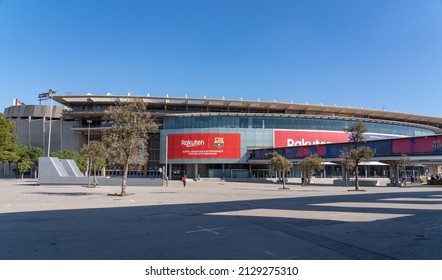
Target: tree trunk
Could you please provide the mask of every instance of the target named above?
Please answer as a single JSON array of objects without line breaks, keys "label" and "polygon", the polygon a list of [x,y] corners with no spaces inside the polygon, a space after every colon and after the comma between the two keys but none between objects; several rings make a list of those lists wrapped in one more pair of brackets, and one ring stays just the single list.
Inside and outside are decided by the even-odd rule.
[{"label": "tree trunk", "polygon": [[404,180],[404,187],[408,186],[407,185],[407,180],[406,167],[404,167],[404,172],[403,170],[404,174],[403,180],[404,178],[403,182]]},{"label": "tree trunk", "polygon": [[359,189],[359,179],[358,168],[359,164],[357,163],[356,162],[355,171],[355,190],[358,191]]},{"label": "tree trunk", "polygon": [[87,166],[88,182],[88,187],[90,187],[90,179],[91,165],[91,161],[92,160],[88,159]]},{"label": "tree trunk", "polygon": [[344,179],[344,183],[345,187],[348,187],[348,170],[346,167],[345,170],[343,174]]},{"label": "tree trunk", "polygon": [[127,195],[126,190],[127,183],[128,169],[128,165],[129,165],[127,161],[124,166],[123,176],[122,181],[122,187],[120,195],[124,196]]},{"label": "tree trunk", "polygon": [[283,185],[283,189],[287,188],[285,186],[285,173],[283,170],[282,175]]},{"label": "tree trunk", "polygon": [[94,189],[96,186],[96,163],[95,161],[93,165],[94,165],[93,171],[94,170],[93,176],[94,184]]}]

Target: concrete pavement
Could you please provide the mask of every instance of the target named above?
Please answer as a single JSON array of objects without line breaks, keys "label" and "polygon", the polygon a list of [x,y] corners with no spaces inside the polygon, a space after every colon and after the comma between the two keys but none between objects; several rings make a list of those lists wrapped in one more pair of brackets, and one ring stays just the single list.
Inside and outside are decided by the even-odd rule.
[{"label": "concrete pavement", "polygon": [[179,181],[171,181],[168,187],[128,187],[128,192],[134,194],[124,197],[108,196],[109,193],[119,192],[119,188],[102,186],[94,189],[75,186],[36,186],[35,181],[9,180],[0,180],[0,259],[227,259],[408,259],[442,259],[442,186],[425,187],[416,185],[411,188],[384,187],[364,187],[364,192],[349,192],[347,188],[321,184],[305,187],[295,184],[288,184],[289,190],[280,189],[281,185],[270,183],[247,183],[216,181],[189,181],[185,189]]}]

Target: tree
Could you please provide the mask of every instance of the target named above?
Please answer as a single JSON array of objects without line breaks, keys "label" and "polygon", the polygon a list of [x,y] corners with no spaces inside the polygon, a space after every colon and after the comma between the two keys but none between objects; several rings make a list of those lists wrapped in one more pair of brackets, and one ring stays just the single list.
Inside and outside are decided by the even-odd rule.
[{"label": "tree", "polygon": [[10,162],[14,162],[18,161],[19,157],[16,151],[16,137],[14,133],[15,127],[15,123],[11,120],[5,119],[2,113],[0,113],[0,162],[5,164]]},{"label": "tree", "polygon": [[44,151],[41,148],[33,146],[28,146],[27,149],[27,153],[29,156],[32,162],[37,162],[39,158],[40,157],[42,156]]},{"label": "tree", "polygon": [[348,161],[353,161],[354,165],[355,179],[355,190],[358,191],[359,189],[359,172],[358,172],[360,161],[364,159],[368,160],[373,157],[374,153],[370,147],[366,146],[361,146],[361,144],[367,142],[363,134],[369,131],[365,126],[363,122],[360,121],[346,128],[346,130],[349,134],[350,149],[347,155],[343,155],[348,157]]},{"label": "tree", "polygon": [[96,187],[96,170],[104,167],[106,162],[107,154],[106,149],[103,143],[99,141],[91,141],[88,145],[84,145],[80,152],[83,156],[89,163],[90,169],[89,167],[88,178],[88,187],[90,187],[90,173],[92,168],[93,168],[94,182],[94,187]]},{"label": "tree", "polygon": [[[399,167],[403,169],[404,176],[403,178],[404,186],[406,187],[407,178],[406,171],[406,166],[409,165],[410,161],[410,159],[408,155],[406,154],[401,154],[400,160],[398,162]],[[401,187],[401,182],[398,182],[400,185]],[[398,177],[399,179],[399,176]]]},{"label": "tree", "polygon": [[282,174],[283,188],[284,189],[286,189],[285,184],[286,182],[285,177],[285,173],[290,170],[293,165],[288,159],[282,156],[275,151],[274,153],[273,151],[273,156],[271,160],[271,163],[273,167],[273,169],[281,173]]},{"label": "tree", "polygon": [[33,163],[29,157],[29,156],[27,153],[27,147],[21,144],[18,144],[17,147],[17,153],[19,157],[19,158],[16,162],[18,171],[21,176],[22,180],[24,176],[24,174],[27,170],[28,171],[32,163]]},{"label": "tree", "polygon": [[349,186],[348,185],[349,177],[348,171],[353,169],[355,167],[355,163],[352,158],[349,150],[347,149],[343,149],[340,154],[340,158],[342,159],[341,164],[344,172],[343,177],[345,183],[345,187]]},{"label": "tree", "polygon": [[322,159],[316,154],[312,155],[309,155],[311,156],[305,158],[301,161],[299,163],[299,167],[301,171],[302,172],[303,172],[306,184],[310,184],[312,175],[316,172],[320,171],[320,170],[324,169],[324,165]]},{"label": "tree", "polygon": [[56,157],[60,159],[71,159],[75,161],[81,172],[85,172],[86,168],[86,162],[79,152],[70,150],[60,150],[62,151],[53,152],[49,155],[52,157]]},{"label": "tree", "polygon": [[105,112],[105,119],[113,122],[112,126],[108,129],[104,131],[103,138],[105,144],[108,149],[110,162],[115,164],[119,164],[123,165],[123,173],[121,191],[120,196],[127,195],[126,190],[129,164],[142,164],[146,162],[148,158],[147,147],[149,133],[158,130],[157,124],[155,124],[142,99],[118,102],[114,105],[109,107]]},{"label": "tree", "polygon": [[43,153],[42,149],[37,147],[31,146],[28,147],[21,144],[17,144],[17,148],[16,148],[19,158],[16,162],[18,171],[21,175],[22,180],[23,179],[24,173],[30,169],[31,167],[38,159]]}]

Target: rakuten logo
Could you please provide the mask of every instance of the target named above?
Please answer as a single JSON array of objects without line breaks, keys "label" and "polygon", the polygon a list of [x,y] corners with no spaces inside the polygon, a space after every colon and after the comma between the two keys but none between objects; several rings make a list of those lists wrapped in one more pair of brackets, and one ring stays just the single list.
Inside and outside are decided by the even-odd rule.
[{"label": "rakuten logo", "polygon": [[317,139],[313,141],[307,141],[303,138],[300,140],[296,141],[293,139],[288,138],[287,141],[287,146],[300,146],[311,145],[322,144],[333,143],[331,142],[321,141],[318,139]]},{"label": "rakuten logo", "polygon": [[206,143],[202,140],[181,140],[181,146],[184,146],[188,148],[191,147],[202,146]]}]

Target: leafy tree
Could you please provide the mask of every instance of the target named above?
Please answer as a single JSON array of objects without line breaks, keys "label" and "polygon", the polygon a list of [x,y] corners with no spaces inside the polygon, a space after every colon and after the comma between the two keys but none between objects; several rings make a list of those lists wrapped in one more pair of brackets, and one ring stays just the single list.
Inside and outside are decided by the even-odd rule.
[{"label": "leafy tree", "polygon": [[21,175],[22,180],[23,179],[24,173],[29,170],[30,167],[33,162],[32,162],[27,153],[27,147],[21,144],[18,144],[16,150],[19,157],[19,158],[16,162],[18,171]]},{"label": "leafy tree", "polygon": [[273,156],[271,160],[271,163],[273,167],[273,169],[277,171],[282,174],[283,188],[284,189],[286,189],[285,184],[286,182],[285,177],[285,173],[290,170],[293,165],[289,160],[276,152],[273,152]]},{"label": "leafy tree", "polygon": [[81,156],[79,152],[70,150],[63,150],[61,151],[53,152],[49,155],[52,157],[56,157],[60,159],[71,159],[75,161],[81,172],[85,172],[86,168],[86,163],[85,159]]},{"label": "leafy tree", "polygon": [[91,170],[93,167],[94,183],[94,187],[96,187],[96,170],[104,167],[106,163],[107,154],[106,149],[103,143],[99,141],[91,141],[88,145],[84,145],[82,149],[81,148],[81,153],[85,159],[89,162],[88,181],[88,185],[90,188],[90,176]]},{"label": "leafy tree", "polygon": [[43,153],[42,149],[37,147],[31,146],[28,147],[21,144],[17,144],[17,148],[16,148],[19,158],[16,162],[17,164],[17,168],[20,174],[22,179],[25,172],[29,170],[31,167],[38,159]]},{"label": "leafy tree", "polygon": [[114,105],[109,107],[105,112],[105,119],[113,122],[112,126],[108,129],[104,131],[103,138],[105,144],[108,149],[109,157],[111,163],[123,165],[123,172],[121,192],[121,196],[127,195],[126,190],[129,164],[141,164],[146,162],[148,158],[147,147],[149,133],[158,130],[157,124],[155,124],[142,99],[118,102]]},{"label": "leafy tree", "polygon": [[15,127],[15,123],[11,120],[5,119],[2,113],[0,113],[0,162],[3,163],[15,162],[18,161],[19,157],[16,151],[16,137],[14,133]]},{"label": "leafy tree", "polygon": [[363,134],[369,131],[365,126],[363,122],[360,121],[346,128],[346,130],[349,134],[350,149],[347,155],[343,155],[350,161],[353,161],[354,166],[355,178],[355,190],[358,191],[359,189],[359,172],[358,172],[360,161],[364,159],[368,160],[373,157],[374,153],[372,149],[367,146],[361,146],[361,144],[367,142]]},{"label": "leafy tree", "polygon": [[316,172],[321,170],[324,169],[324,165],[322,159],[316,154],[312,155],[309,155],[311,156],[305,158],[301,161],[299,163],[300,170],[304,173],[306,184],[310,184],[312,175]]},{"label": "leafy tree", "polygon": [[33,146],[28,146],[27,149],[27,153],[29,156],[32,162],[37,162],[39,158],[40,157],[42,156],[44,151],[41,148]]}]

